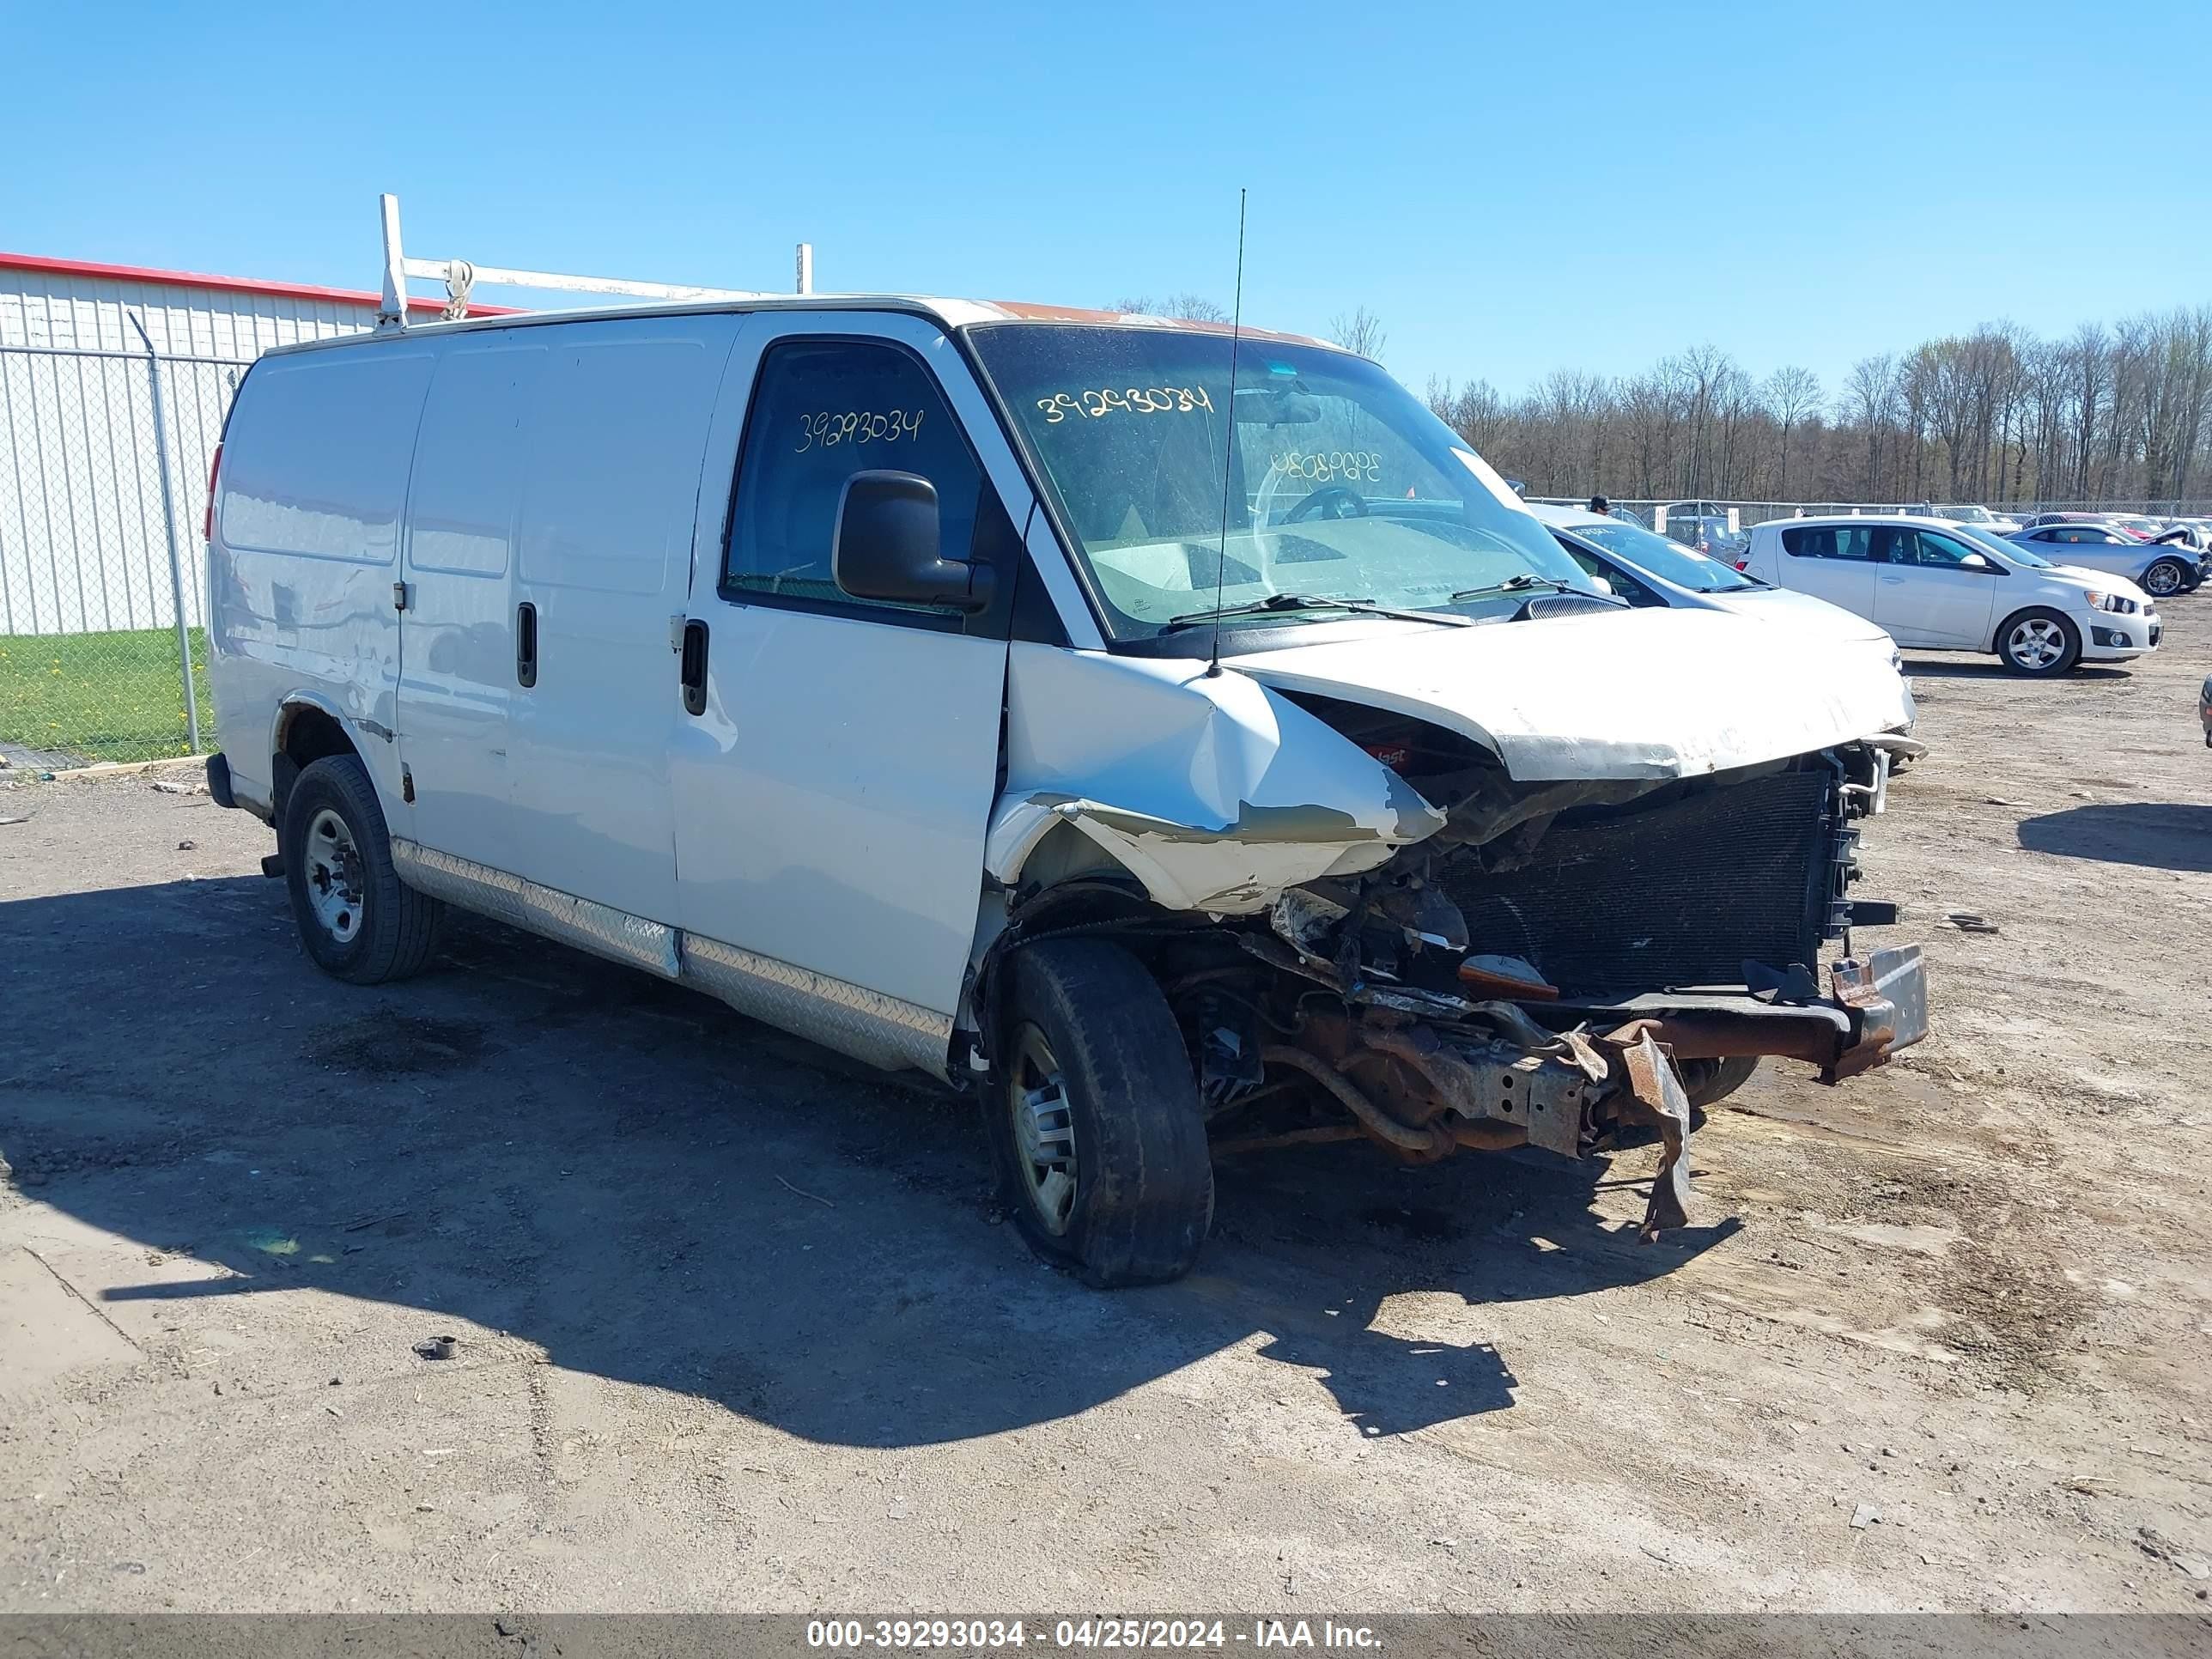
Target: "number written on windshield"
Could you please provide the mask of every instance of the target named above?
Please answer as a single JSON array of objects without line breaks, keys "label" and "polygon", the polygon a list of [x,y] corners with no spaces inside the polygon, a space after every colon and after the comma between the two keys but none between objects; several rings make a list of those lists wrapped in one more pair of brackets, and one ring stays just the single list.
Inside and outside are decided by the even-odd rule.
[{"label": "number written on windshield", "polygon": [[1117,412],[1151,414],[1202,410],[1212,414],[1214,408],[1204,386],[1133,386],[1124,388],[1097,388],[1056,393],[1036,401],[1048,424],[1057,424],[1070,416],[1096,420]]},{"label": "number written on windshield", "polygon": [[1382,456],[1377,452],[1355,451],[1304,452],[1291,450],[1269,457],[1270,467],[1287,477],[1316,482],[1356,481],[1380,483]]}]

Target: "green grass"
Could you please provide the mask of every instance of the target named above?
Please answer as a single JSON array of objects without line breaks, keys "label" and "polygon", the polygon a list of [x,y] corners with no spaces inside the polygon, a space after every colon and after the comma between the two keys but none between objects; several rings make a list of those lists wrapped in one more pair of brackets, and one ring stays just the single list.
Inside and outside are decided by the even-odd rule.
[{"label": "green grass", "polygon": [[[69,635],[0,635],[0,745],[46,757],[47,764],[74,765],[99,761],[139,761],[191,753],[173,629]],[[206,643],[204,629],[189,629],[204,748],[212,741],[213,709],[205,676]]]}]

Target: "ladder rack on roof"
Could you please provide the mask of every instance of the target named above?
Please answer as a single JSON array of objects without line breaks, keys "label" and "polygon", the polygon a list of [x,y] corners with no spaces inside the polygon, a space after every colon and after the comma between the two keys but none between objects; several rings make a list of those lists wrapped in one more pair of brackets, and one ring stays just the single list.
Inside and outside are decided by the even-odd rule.
[{"label": "ladder rack on roof", "polygon": [[[550,291],[609,295],[666,301],[758,299],[773,296],[763,291],[728,289],[480,265],[464,259],[434,260],[406,257],[403,251],[398,199],[393,194],[380,196],[384,252],[384,270],[377,327],[404,328],[408,305],[407,282],[410,277],[444,283],[447,298],[442,315],[448,319],[467,316],[473,286],[479,282]],[[812,294],[812,245],[802,242],[797,246],[794,293]]]}]

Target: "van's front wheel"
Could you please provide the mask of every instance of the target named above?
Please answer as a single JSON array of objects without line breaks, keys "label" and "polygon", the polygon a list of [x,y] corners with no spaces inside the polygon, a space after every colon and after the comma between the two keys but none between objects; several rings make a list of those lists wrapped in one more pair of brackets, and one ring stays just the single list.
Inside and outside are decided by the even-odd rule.
[{"label": "van's front wheel", "polygon": [[1003,1195],[1031,1249],[1100,1287],[1160,1282],[1179,1277],[1194,1264],[1211,1224],[1213,1194],[1211,1165],[1194,1079],[1179,1030],[1161,993],[1135,957],[1104,940],[1047,940],[1017,951],[1010,965],[1004,1017],[985,1109]]},{"label": "van's front wheel", "polygon": [[298,775],[287,800],[281,839],[287,885],[304,947],[319,968],[342,980],[365,984],[402,979],[419,971],[429,956],[443,906],[404,884],[393,867],[386,825],[371,781],[361,762],[349,755],[318,759]]}]

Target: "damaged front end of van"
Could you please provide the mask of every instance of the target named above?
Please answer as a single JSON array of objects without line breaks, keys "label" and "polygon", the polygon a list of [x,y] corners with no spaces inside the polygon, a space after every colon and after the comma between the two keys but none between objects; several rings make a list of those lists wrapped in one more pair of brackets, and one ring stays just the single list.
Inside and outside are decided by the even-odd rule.
[{"label": "damaged front end of van", "polygon": [[[1364,1138],[1412,1162],[1528,1146],[1571,1158],[1656,1139],[1662,1150],[1644,1235],[1685,1222],[1691,1127],[1765,1056],[1805,1062],[1830,1084],[1873,1068],[1927,1032],[1926,992],[1918,946],[1852,952],[1859,828],[1887,802],[1889,728],[1910,714],[1909,692],[1876,665],[1769,641],[1730,620],[1607,615],[1489,629],[1479,654],[1452,630],[1268,651],[1222,668],[1017,651],[1009,681],[1008,772],[988,847],[996,905],[974,986],[981,1047],[991,1048],[994,987],[1011,954],[1042,939],[1109,936],[1139,956],[1167,997],[1194,1072],[1214,1154]],[[1893,908],[1856,901],[1857,921],[1893,920]],[[1590,665],[1571,681],[1557,672],[1561,658]]]}]

